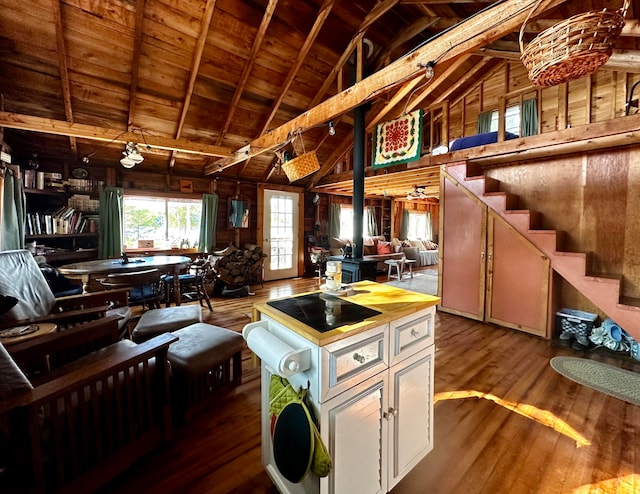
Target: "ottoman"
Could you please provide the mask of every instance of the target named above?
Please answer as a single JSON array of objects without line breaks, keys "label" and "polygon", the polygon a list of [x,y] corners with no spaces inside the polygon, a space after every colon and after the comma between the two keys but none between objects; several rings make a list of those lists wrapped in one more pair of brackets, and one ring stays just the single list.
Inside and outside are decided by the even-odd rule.
[{"label": "ottoman", "polygon": [[132,334],[132,340],[137,343],[145,341],[153,337],[167,332],[171,332],[202,321],[202,313],[199,305],[186,305],[174,307],[148,310],[142,316],[135,327]]},{"label": "ottoman", "polygon": [[186,420],[195,412],[224,392],[241,383],[241,353],[244,346],[244,338],[237,332],[205,323],[196,323],[172,332],[179,340],[170,345],[167,356],[171,366],[172,400],[174,404],[174,415],[177,419]]}]

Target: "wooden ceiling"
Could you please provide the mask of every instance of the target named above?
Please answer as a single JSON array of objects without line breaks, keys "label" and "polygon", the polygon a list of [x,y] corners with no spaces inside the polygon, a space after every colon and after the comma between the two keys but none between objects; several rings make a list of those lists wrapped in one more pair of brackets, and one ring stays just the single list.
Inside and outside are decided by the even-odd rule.
[{"label": "wooden ceiling", "polygon": [[[296,184],[332,193],[349,194],[351,189],[348,167],[353,138],[352,108],[367,103],[366,125],[369,132],[377,123],[397,117],[410,104],[425,106],[460,93],[503,59],[518,56],[518,31],[537,0],[508,0],[495,3],[465,0],[61,0],[0,0],[0,50],[2,63],[0,125],[4,127],[4,140],[21,163],[36,153],[43,168],[50,164],[94,169],[117,165],[127,140],[150,145],[142,150],[146,160],[135,169],[191,177],[219,175],[237,180],[288,184],[274,151],[288,145],[298,151],[315,149],[322,168]],[[366,194],[402,197],[415,185],[426,185],[437,195],[437,167],[367,173]],[[525,39],[569,16],[588,10],[619,7],[606,0],[581,1],[543,0],[525,27]],[[627,15],[628,22],[609,64],[636,65],[639,0],[633,0]],[[422,69],[417,64],[437,59],[436,76],[426,89],[420,89]],[[336,135],[328,135],[328,121],[335,122]]]}]

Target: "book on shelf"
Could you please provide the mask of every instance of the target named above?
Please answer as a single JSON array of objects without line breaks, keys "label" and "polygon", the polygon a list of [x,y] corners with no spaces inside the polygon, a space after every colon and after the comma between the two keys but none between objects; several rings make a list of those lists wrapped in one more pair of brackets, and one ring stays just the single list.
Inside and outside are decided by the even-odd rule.
[{"label": "book on shelf", "polygon": [[46,212],[39,212],[27,213],[26,228],[26,235],[49,235],[68,234],[91,233],[98,233],[99,215],[84,213],[67,206],[58,210]]}]

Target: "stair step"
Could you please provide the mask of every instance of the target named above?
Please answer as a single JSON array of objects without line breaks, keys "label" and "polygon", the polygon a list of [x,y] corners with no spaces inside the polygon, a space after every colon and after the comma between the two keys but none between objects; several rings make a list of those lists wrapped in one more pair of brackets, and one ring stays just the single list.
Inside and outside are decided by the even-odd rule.
[{"label": "stair step", "polygon": [[561,252],[557,251],[552,254],[555,258],[553,263],[554,269],[560,273],[566,278],[571,272],[582,277],[586,277],[587,261],[588,255],[584,253],[568,252]]},{"label": "stair step", "polygon": [[466,177],[463,182],[464,187],[470,191],[477,196],[481,197],[487,190],[487,177],[480,175],[481,176]]},{"label": "stair step", "polygon": [[539,223],[541,215],[538,211],[526,210],[506,210],[504,212],[505,218],[510,224],[523,233],[527,233],[528,231],[536,228]]},{"label": "stair step", "polygon": [[611,282],[618,282],[618,284],[621,280],[621,275],[610,273],[589,273],[591,274],[585,276],[588,278],[592,278],[600,280],[604,282],[608,281]]},{"label": "stair step", "polygon": [[485,177],[485,188],[484,192],[486,193],[493,192],[498,192],[500,189],[500,181],[494,178],[490,177]]},{"label": "stair step", "polygon": [[640,298],[628,297],[625,296],[620,298],[619,308],[634,311],[640,311]]},{"label": "stair step", "polygon": [[518,196],[508,192],[486,192],[481,197],[483,201],[490,207],[499,212],[502,212],[506,210],[512,210],[517,209],[519,197]]},{"label": "stair step", "polygon": [[457,163],[446,164],[446,172],[458,181],[458,182],[463,183],[467,180],[467,166],[466,162],[461,162]]},{"label": "stair step", "polygon": [[545,252],[555,252],[562,248],[562,246],[564,239],[564,232],[553,230],[529,230],[527,233],[532,242]]}]

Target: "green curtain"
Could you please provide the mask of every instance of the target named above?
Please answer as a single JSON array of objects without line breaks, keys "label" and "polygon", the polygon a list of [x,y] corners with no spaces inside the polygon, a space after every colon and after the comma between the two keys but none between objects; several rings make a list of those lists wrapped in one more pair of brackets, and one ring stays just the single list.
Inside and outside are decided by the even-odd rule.
[{"label": "green curtain", "polygon": [[340,204],[331,204],[329,211],[328,232],[330,237],[340,238],[340,214],[341,208]]},{"label": "green curtain", "polygon": [[367,206],[365,211],[365,215],[366,235],[371,237],[378,235],[378,226],[376,221],[375,206]]},{"label": "green curtain", "polygon": [[403,209],[401,220],[400,227],[399,235],[401,240],[405,240],[408,238],[409,218],[409,212],[407,209]]},{"label": "green curtain", "polygon": [[200,224],[199,249],[200,252],[212,252],[215,250],[216,240],[217,213],[218,209],[218,196],[215,194],[203,194],[202,203],[202,208]]},{"label": "green curtain", "polygon": [[522,137],[524,137],[538,134],[538,120],[537,103],[536,98],[531,98],[523,101],[522,104],[522,118],[521,122],[522,130]]},{"label": "green curtain", "polygon": [[100,216],[99,229],[99,258],[103,259],[119,257],[123,250],[123,207],[124,189],[117,187],[105,187],[99,197],[99,212]]},{"label": "green curtain", "polygon": [[491,131],[492,111],[485,111],[487,112],[482,112],[478,115],[477,128],[477,133],[487,133]]},{"label": "green curtain", "polygon": [[2,211],[0,211],[2,215],[2,237],[0,241],[1,250],[24,249],[26,212],[26,201],[23,183],[18,172],[5,167],[2,172],[4,178],[3,189]]}]

